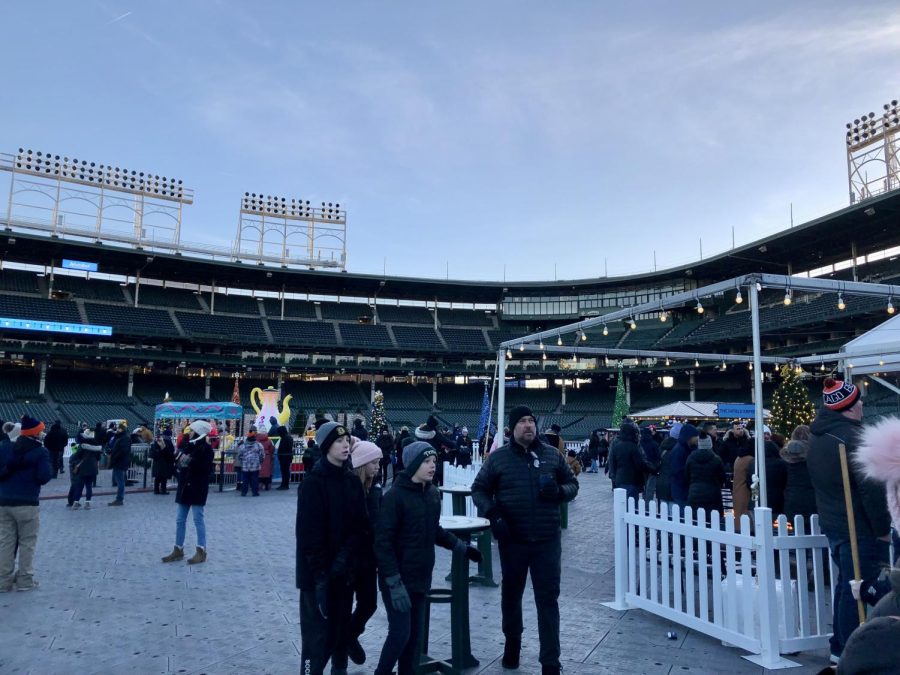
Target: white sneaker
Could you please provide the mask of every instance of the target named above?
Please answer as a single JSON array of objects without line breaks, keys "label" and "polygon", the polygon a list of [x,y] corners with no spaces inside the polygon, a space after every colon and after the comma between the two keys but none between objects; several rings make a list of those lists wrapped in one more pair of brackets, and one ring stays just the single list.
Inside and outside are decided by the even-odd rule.
[{"label": "white sneaker", "polygon": [[86,501],[84,505],[84,509],[90,509],[92,508],[91,503],[90,501]]},{"label": "white sneaker", "polygon": [[79,502],[75,502],[72,506],[73,510],[77,510],[82,508],[82,505],[80,501]]}]

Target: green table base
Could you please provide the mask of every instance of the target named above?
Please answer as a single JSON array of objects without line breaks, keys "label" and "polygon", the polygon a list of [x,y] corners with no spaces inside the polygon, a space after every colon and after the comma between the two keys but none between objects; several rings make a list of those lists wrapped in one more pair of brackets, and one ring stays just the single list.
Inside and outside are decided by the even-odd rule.
[{"label": "green table base", "polygon": [[[475,585],[486,587],[499,587],[493,579],[491,542],[492,538],[489,530],[476,535],[478,548],[482,555],[483,560],[478,566],[478,574],[469,578],[469,582]],[[466,516],[466,499],[468,495],[457,493],[451,493],[453,516]],[[445,581],[452,581],[452,571],[445,577]]]}]

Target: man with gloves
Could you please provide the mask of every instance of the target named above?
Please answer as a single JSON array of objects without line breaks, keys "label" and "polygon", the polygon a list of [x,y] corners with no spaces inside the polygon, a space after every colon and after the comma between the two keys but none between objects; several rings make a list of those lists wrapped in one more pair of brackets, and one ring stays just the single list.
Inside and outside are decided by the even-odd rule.
[{"label": "man with gloves", "polygon": [[315,440],[323,453],[298,492],[298,505],[296,521],[297,553],[296,583],[300,590],[301,672],[310,675],[321,675],[337,644],[343,639],[341,632],[348,629],[351,612],[354,562],[370,528],[362,483],[346,464],[350,454],[350,436],[345,427],[335,422],[328,422],[318,429]]},{"label": "man with gloves", "polygon": [[537,436],[535,416],[527,406],[518,406],[511,410],[509,416],[510,441],[491,453],[472,485],[472,498],[479,511],[488,518],[499,547],[502,575],[501,599],[502,627],[505,637],[503,668],[514,669],[519,666],[522,631],[522,599],[527,575],[530,570],[537,612],[542,670],[543,675],[560,673],[560,621],[558,598],[560,590],[561,554],[560,504],[574,499],[578,492],[578,483],[564,457],[554,448],[541,443]]},{"label": "man with gloves", "polygon": [[472,562],[482,562],[479,550],[440,527],[441,495],[432,482],[436,470],[437,450],[425,441],[414,441],[403,449],[404,470],[397,475],[392,488],[383,499],[375,539],[375,551],[383,600],[388,616],[388,633],[374,674],[389,675],[397,663],[399,675],[414,675],[420,659],[419,642],[421,625],[425,606],[425,594],[430,589],[435,559],[434,544],[466,556]]}]

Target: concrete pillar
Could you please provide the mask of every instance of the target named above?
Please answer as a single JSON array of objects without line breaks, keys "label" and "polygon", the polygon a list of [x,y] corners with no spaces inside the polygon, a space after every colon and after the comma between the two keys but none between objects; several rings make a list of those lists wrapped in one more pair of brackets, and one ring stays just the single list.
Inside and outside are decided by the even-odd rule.
[{"label": "concrete pillar", "polygon": [[128,398],[133,398],[134,378],[134,366],[130,366],[128,370],[128,374],[127,395]]},{"label": "concrete pillar", "polygon": [[210,392],[211,376],[207,373],[205,376],[205,391],[204,396],[205,400],[210,400]]},{"label": "concrete pillar", "polygon": [[374,376],[371,380],[370,385],[370,404],[374,406],[374,401],[376,388],[375,383],[375,379]]},{"label": "concrete pillar", "polygon": [[566,394],[567,390],[566,386],[566,382],[565,378],[562,379],[561,398],[561,405],[564,406],[566,405]]},{"label": "concrete pillar", "polygon": [[696,401],[696,392],[695,373],[692,369],[689,374],[689,400],[692,402]]},{"label": "concrete pillar", "polygon": [[280,392],[283,388],[284,378],[284,372],[283,370],[279,370],[277,380],[277,386]]},{"label": "concrete pillar", "polygon": [[438,392],[437,381],[436,376],[433,380],[432,395],[432,402],[435,407],[437,404]]},{"label": "concrete pillar", "polygon": [[630,409],[631,403],[631,397],[630,378],[630,374],[625,374],[624,378],[626,398],[626,404]]},{"label": "concrete pillar", "polygon": [[40,371],[39,394],[44,396],[46,389],[46,377],[48,365],[46,360],[40,360]]}]

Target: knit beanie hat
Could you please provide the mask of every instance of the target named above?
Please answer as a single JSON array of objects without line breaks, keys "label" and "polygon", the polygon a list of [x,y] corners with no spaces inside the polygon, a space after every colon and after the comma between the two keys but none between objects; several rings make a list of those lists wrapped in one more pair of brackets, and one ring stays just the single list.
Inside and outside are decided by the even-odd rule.
[{"label": "knit beanie hat", "polygon": [[436,436],[436,431],[429,427],[427,423],[418,426],[415,430],[415,437],[422,441],[426,441],[432,439]]},{"label": "knit beanie hat", "polygon": [[534,417],[532,410],[527,406],[522,405],[514,407],[510,412],[508,419],[508,426],[511,434],[520,419],[527,416]]},{"label": "knit beanie hat", "polygon": [[316,443],[319,447],[323,455],[327,453],[329,448],[339,437],[344,436],[350,437],[350,434],[344,426],[336,422],[327,422],[318,429],[315,437]]},{"label": "knit beanie hat", "polygon": [[353,447],[351,451],[351,462],[354,469],[367,464],[375,460],[380,460],[384,457],[381,449],[375,444],[369,441],[358,441]]},{"label": "knit beanie hat", "polygon": [[3,430],[8,436],[10,441],[14,443],[21,433],[21,423],[16,423],[8,422],[3,425]]},{"label": "knit beanie hat", "polygon": [[20,435],[26,437],[34,437],[39,435],[45,428],[45,424],[42,422],[26,414],[22,416],[20,424],[21,424],[21,430]]},{"label": "knit beanie hat", "polygon": [[850,382],[841,381],[829,377],[824,380],[823,401],[826,408],[838,412],[848,409],[854,405],[859,398],[860,394],[858,388]]},{"label": "knit beanie hat", "polygon": [[428,443],[421,441],[417,441],[409,444],[403,450],[403,459],[405,470],[409,476],[413,476],[426,458],[437,456],[437,451]]},{"label": "knit beanie hat", "polygon": [[698,440],[697,448],[700,449],[712,450],[713,446],[713,442],[711,437],[707,435],[701,434]]},{"label": "knit beanie hat", "polygon": [[893,616],[870,619],[852,632],[844,648],[837,670],[838,675],[864,674],[869,675],[889,675],[897,673],[898,667],[897,645],[900,644],[900,618]]}]

